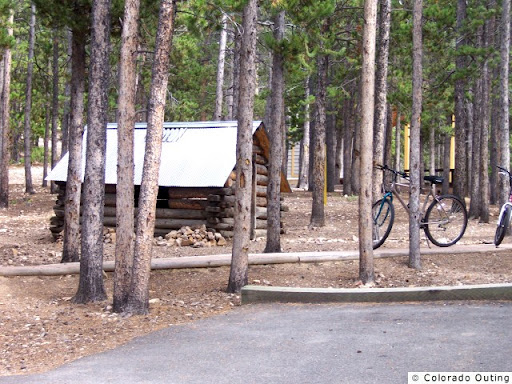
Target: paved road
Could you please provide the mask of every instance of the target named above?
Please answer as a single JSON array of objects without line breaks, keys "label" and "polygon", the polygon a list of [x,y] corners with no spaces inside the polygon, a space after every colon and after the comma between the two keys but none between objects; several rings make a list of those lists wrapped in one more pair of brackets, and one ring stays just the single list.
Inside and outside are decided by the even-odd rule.
[{"label": "paved road", "polygon": [[187,383],[214,384],[291,383],[346,383],[351,384],[366,383],[407,383],[407,371],[512,371],[512,303],[471,303],[452,302],[431,304],[355,305],[284,305],[274,304],[243,306],[227,314],[184,325],[174,326],[134,340],[126,345],[111,351],[81,359],[42,375],[0,377],[0,383],[74,384],[83,383]]}]

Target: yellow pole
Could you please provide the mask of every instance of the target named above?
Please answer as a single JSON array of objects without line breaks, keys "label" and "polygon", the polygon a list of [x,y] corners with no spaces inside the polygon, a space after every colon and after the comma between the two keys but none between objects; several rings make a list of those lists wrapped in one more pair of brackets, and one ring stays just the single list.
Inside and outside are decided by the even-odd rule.
[{"label": "yellow pole", "polygon": [[410,128],[409,124],[405,124],[404,129],[404,170],[409,170],[410,164]]}]

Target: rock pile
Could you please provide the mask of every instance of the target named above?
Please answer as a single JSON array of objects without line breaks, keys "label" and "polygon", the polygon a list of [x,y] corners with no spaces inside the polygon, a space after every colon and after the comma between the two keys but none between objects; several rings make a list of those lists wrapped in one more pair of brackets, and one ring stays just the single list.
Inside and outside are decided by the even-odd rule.
[{"label": "rock pile", "polygon": [[183,227],[178,230],[174,230],[165,235],[165,237],[159,237],[155,239],[155,245],[160,246],[190,246],[196,248],[218,246],[223,246],[227,244],[226,240],[220,233],[216,232],[212,229],[207,229],[205,225],[195,228],[187,226]]},{"label": "rock pile", "polygon": [[[197,248],[204,247],[221,246],[225,246],[227,243],[224,237],[220,233],[216,232],[212,229],[208,229],[205,225],[196,228],[187,226],[183,227],[178,230],[174,230],[165,235],[165,237],[157,237],[154,241],[154,245],[159,246],[189,246]],[[103,240],[105,244],[116,243],[116,233],[114,228],[104,227],[103,234]]]}]

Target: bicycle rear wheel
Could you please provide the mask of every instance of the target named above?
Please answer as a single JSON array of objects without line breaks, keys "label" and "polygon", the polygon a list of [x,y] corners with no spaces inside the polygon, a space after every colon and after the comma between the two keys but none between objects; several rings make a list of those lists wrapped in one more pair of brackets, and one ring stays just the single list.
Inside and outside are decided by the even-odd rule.
[{"label": "bicycle rear wheel", "polygon": [[510,220],[511,210],[510,206],[506,206],[498,224],[496,229],[494,241],[495,246],[498,247],[501,243],[503,240],[507,230]]},{"label": "bicycle rear wheel", "polygon": [[373,249],[376,249],[382,245],[389,235],[394,221],[394,207],[388,199],[382,199],[373,204],[372,208],[373,230],[372,229],[373,237]]},{"label": "bicycle rear wheel", "polygon": [[468,222],[466,206],[458,197],[451,195],[443,195],[434,200],[427,210],[424,223],[424,231],[429,240],[434,244],[441,247],[447,247],[456,243],[464,234]]}]

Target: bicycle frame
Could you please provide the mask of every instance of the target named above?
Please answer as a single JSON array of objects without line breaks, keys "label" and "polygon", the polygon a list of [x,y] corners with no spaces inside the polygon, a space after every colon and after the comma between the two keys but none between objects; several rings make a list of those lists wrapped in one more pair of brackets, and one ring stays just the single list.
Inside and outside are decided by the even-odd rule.
[{"label": "bicycle frame", "polygon": [[[410,211],[407,203],[400,195],[400,193],[397,187],[404,187],[410,190],[410,185],[405,183],[398,183],[396,180],[396,174],[394,179],[391,183],[391,187],[389,191],[384,195],[383,200],[390,197],[391,202],[393,201],[392,196],[395,195],[402,206],[406,211],[409,215]],[[433,200],[437,199],[437,195],[433,192],[435,187],[434,184],[430,184],[429,191],[425,198],[421,208],[420,212],[423,217],[430,202]]]},{"label": "bicycle frame", "polygon": [[[512,208],[512,176],[510,172],[506,169],[502,167],[498,166],[496,167],[499,169],[499,173],[509,177],[511,188],[509,195],[509,201],[504,203],[500,209],[500,213],[498,217],[497,225],[500,225],[500,223],[506,208],[508,206]],[[507,223],[510,224],[510,223],[511,222]]]},{"label": "bicycle frame", "polygon": [[[503,216],[505,212],[506,207],[508,206],[512,208],[512,202],[507,202],[502,205],[499,216],[498,215],[497,225],[499,225]],[[510,220],[509,223],[507,224],[510,224]],[[512,215],[511,218],[512,220]]]}]

